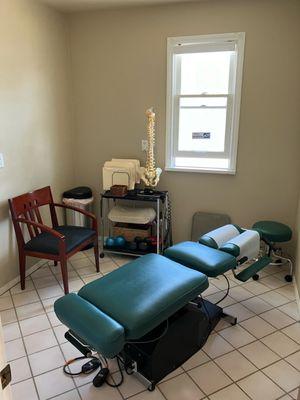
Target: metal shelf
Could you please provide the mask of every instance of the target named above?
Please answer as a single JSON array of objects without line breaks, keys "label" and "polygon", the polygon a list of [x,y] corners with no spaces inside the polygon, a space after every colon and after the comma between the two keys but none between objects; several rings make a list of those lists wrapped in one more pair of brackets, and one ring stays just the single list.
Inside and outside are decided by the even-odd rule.
[{"label": "metal shelf", "polygon": [[104,246],[103,251],[104,253],[113,254],[117,254],[135,256],[140,256],[148,254],[155,253],[156,251],[152,249],[152,250],[145,251],[139,250],[132,250],[124,248],[120,248],[110,247]]},{"label": "metal shelf", "polygon": [[168,191],[159,191],[155,192],[152,194],[145,194],[140,190],[136,189],[134,190],[128,191],[126,195],[124,196],[117,196],[113,195],[110,191],[106,191],[100,195],[102,198],[120,200],[127,200],[142,201],[146,201],[153,202],[158,200],[159,199],[163,201],[167,199],[168,195]]},{"label": "metal shelf", "polygon": [[[167,191],[156,191],[151,194],[146,194],[142,191],[136,189],[127,193],[126,196],[113,196],[109,190],[101,194],[100,205],[101,227],[102,230],[101,235],[101,256],[104,257],[104,252],[108,253],[117,254],[139,256],[151,253],[156,253],[158,254],[163,253],[164,249],[172,244],[171,216],[169,198]],[[122,201],[147,202],[153,202],[156,212],[156,222],[155,235],[157,244],[155,249],[143,251],[141,250],[132,250],[125,248],[106,247],[105,242],[105,232],[110,236],[112,225],[108,218],[108,214],[112,203],[114,205]]]}]

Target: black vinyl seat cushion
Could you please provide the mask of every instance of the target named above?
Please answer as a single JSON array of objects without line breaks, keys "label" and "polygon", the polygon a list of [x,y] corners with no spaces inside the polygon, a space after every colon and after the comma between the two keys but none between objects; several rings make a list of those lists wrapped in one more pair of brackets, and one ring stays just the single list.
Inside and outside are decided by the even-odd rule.
[{"label": "black vinyl seat cushion", "polygon": [[[97,233],[92,229],[87,228],[83,227],[62,225],[55,228],[55,230],[64,235],[66,244],[66,252],[68,253],[82,243],[90,238]],[[57,255],[59,254],[59,239],[50,234],[46,232],[41,233],[29,241],[25,245],[25,250],[35,252],[45,253]]]}]

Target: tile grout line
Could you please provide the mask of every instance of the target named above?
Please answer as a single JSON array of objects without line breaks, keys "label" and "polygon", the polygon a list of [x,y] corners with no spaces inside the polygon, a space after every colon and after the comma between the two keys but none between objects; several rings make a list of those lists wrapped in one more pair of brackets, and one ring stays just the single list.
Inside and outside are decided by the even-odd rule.
[{"label": "tile grout line", "polygon": [[[52,332],[63,356],[65,360],[65,358],[59,343],[58,342],[53,326],[40,296],[36,287],[33,279],[32,278],[33,285],[36,291],[39,298],[40,303],[41,303],[44,310],[44,313],[38,315],[43,315],[45,314],[50,326],[47,330],[51,329]],[[33,373],[29,359],[29,355],[28,355],[24,340],[24,338],[20,325],[20,321],[17,314],[17,320],[19,325],[20,333],[21,331],[21,336],[25,350],[25,351],[27,355],[28,361],[30,368],[32,376],[31,378],[32,378],[38,397],[40,400],[40,396],[38,391],[37,388],[35,380],[35,376]],[[76,389],[76,386],[73,378],[72,379],[75,387]],[[49,347],[51,348],[58,347],[56,346],[57,345]],[[49,348],[41,350],[41,351],[49,349]],[[35,352],[34,354],[38,353],[39,352]],[[44,373],[49,372],[48,370]],[[42,375],[43,374],[39,374],[38,376]],[[54,275],[52,271],[50,272]],[[57,368],[52,370],[52,371],[57,369]],[[39,332],[34,332],[37,333]]]},{"label": "tile grout line", "polygon": [[[59,347],[63,357],[66,361],[68,361],[65,356],[58,339],[55,333],[54,328],[50,320],[43,303],[41,299],[41,302],[44,309],[46,315],[49,321],[50,325]],[[79,388],[86,385],[86,384],[81,385],[77,385],[74,378],[72,377],[73,382],[75,387],[76,388],[69,391],[75,390],[76,390],[78,394],[80,399],[82,399],[81,392],[80,394]],[[85,283],[81,277],[78,272],[73,266],[71,262],[70,262],[72,267],[75,271],[79,277],[80,280],[85,284]],[[51,271],[55,277],[61,287],[63,287],[62,286],[53,272],[54,271]],[[65,393],[70,392],[68,391],[61,393],[60,395]],[[57,368],[50,370],[53,371],[59,368]],[[121,393],[120,394],[123,400],[124,399]],[[54,398],[58,395],[56,395],[50,398]],[[50,372],[50,371],[45,371],[44,374],[48,372]],[[90,258],[86,256],[85,256],[85,258]],[[67,341],[63,343],[61,344],[67,343]],[[39,294],[38,292],[38,296],[40,297]]]},{"label": "tile grout line", "polygon": [[[228,374],[224,371],[222,367],[217,364],[214,360],[230,353],[236,351],[241,355],[247,359],[257,370],[233,382],[235,383],[239,382],[244,379],[258,372],[261,372],[277,386],[281,389],[287,394],[288,393],[263,371],[263,369],[268,368],[268,367],[277,363],[282,360],[285,361],[285,357],[283,357],[277,353],[259,339],[257,338],[249,332],[246,328],[242,327],[243,328],[256,339],[256,340],[238,348],[235,347],[228,341],[223,337],[221,337],[235,349],[212,359],[210,360],[214,361],[217,366],[228,376]],[[277,355],[278,355],[279,359],[267,365],[262,368],[258,368],[248,357],[239,351],[239,349],[245,347],[249,344],[253,343],[258,341],[260,342]],[[299,347],[296,351],[286,356],[287,358],[291,355],[295,354],[299,351]],[[279,329],[272,333],[272,334],[277,332],[280,331]],[[207,353],[203,350],[208,357],[211,358]],[[297,369],[291,365],[296,371],[297,371]],[[269,336],[269,334],[264,336],[265,337]],[[297,345],[299,344],[294,341]],[[290,339],[293,341],[293,339],[289,338]],[[198,367],[193,368],[194,369]]]},{"label": "tile grout line", "polygon": [[[207,394],[199,384],[195,381],[191,375],[187,372],[187,374],[189,377],[196,385],[205,395],[207,397],[211,395],[232,385],[234,382],[231,377],[222,370],[228,378],[229,378],[230,382],[227,386],[227,384],[220,389],[219,389],[216,391],[209,394]],[[215,364],[218,368],[218,366],[214,361],[213,359],[209,359],[211,360],[201,365],[209,364],[207,363],[211,362]]]},{"label": "tile grout line", "polygon": [[[176,376],[166,380],[167,381],[174,379],[178,376],[183,375],[185,372],[201,391],[205,393],[199,384],[198,385],[190,375],[189,372],[190,371],[199,367],[199,366],[207,364],[208,362],[212,362],[225,373],[225,374],[232,382],[228,385],[224,386],[223,388],[216,391],[210,394],[204,394],[207,396],[214,394],[223,389],[244,379],[258,372],[261,372],[277,386],[284,391],[285,394],[289,393],[283,389],[275,382],[263,372],[263,369],[268,367],[284,359],[284,357],[282,357],[275,352],[257,338],[250,332],[242,326],[243,330],[244,329],[256,339],[252,343],[258,341],[265,345],[267,348],[279,356],[279,360],[273,362],[262,368],[258,368],[254,363],[243,354],[239,350],[239,348],[234,347],[231,343],[221,336],[225,341],[233,347],[233,350],[214,358],[212,358],[202,349],[204,353],[209,357],[209,361],[197,366],[192,368],[188,370],[185,370]],[[214,360],[218,358],[230,353],[236,351],[241,355],[247,359],[257,370],[237,380],[233,380],[222,368],[222,367],[218,365]],[[294,352],[288,355],[289,356],[298,352],[299,349]],[[275,327],[273,327],[277,330],[272,333],[274,333],[281,330]],[[244,393],[244,390],[238,385],[238,386]],[[249,343],[244,346],[239,347],[241,348],[247,346]],[[262,337],[262,338],[270,335],[269,334]],[[276,308],[272,306],[274,310]],[[299,344],[294,341],[297,345]],[[296,320],[293,324],[297,322]],[[292,340],[294,339],[288,338]],[[218,334],[218,332],[215,333]],[[282,328],[283,329],[286,327]]]},{"label": "tile grout line", "polygon": [[[58,344],[58,346],[65,361],[67,361],[62,349],[61,345],[58,340],[54,330],[53,327],[52,323],[50,319],[43,303],[40,297],[39,292],[38,295],[42,304],[42,306],[43,308],[50,325],[50,329],[51,329],[54,336]],[[83,400],[79,391],[76,385],[74,378],[71,375],[71,378],[73,382],[75,388],[71,389],[73,390],[76,389],[80,399]],[[52,397],[54,397],[60,395],[67,392],[63,392],[59,394]],[[33,375],[33,380],[35,381],[34,377]],[[53,370],[60,369],[58,368],[57,368]],[[46,371],[46,373],[48,372],[50,371]]]},{"label": "tile grout line", "polygon": [[[286,393],[288,393],[269,377],[259,368],[254,365],[246,356],[239,351],[239,348],[234,347],[233,345],[224,338],[221,336],[222,338],[233,347],[234,350],[219,356],[220,357],[224,355],[228,354],[234,351],[236,351],[247,359],[257,370],[254,372],[239,379],[240,380],[233,381],[233,380],[214,360],[219,357],[217,357],[213,359],[203,350],[204,352],[214,364],[218,367],[224,372],[226,376],[228,376],[233,383],[239,382],[239,381],[248,377],[258,372],[259,371],[261,372],[277,386],[281,389]],[[199,365],[187,371],[185,371],[178,375],[178,376],[186,372],[188,375],[193,381],[201,390],[203,393],[203,389],[193,380],[193,378],[187,373],[193,369],[198,368],[200,365]],[[284,358],[279,355],[280,359],[264,367],[265,368],[266,368],[282,360],[284,360]],[[241,326],[244,329],[256,339],[256,340],[252,342],[259,341],[261,342],[260,339],[256,338],[252,333],[248,331],[245,327]],[[231,384],[226,386],[219,390],[210,394],[209,396],[231,385],[232,383]],[[280,328],[274,327],[277,330],[272,333],[275,333],[276,331],[280,331]],[[291,324],[287,326],[291,326],[298,321],[295,321]],[[269,350],[274,351],[262,342],[265,346],[269,348]],[[278,308],[274,306],[269,303],[273,308],[272,309]],[[299,351],[299,349],[295,351],[296,352],[290,354],[290,355],[294,354]],[[258,297],[257,295],[255,296],[251,296],[250,298],[254,297]],[[236,304],[240,304],[241,302],[242,301],[235,303]],[[207,363],[211,361],[208,361],[208,362],[201,364],[202,365],[206,364]],[[264,336],[261,338],[268,336],[269,336],[269,334]],[[254,317],[252,317],[245,319],[247,320]],[[271,289],[271,291],[272,291],[277,289]],[[256,317],[258,315],[254,313]],[[294,341],[297,345],[299,344]],[[215,333],[218,334],[219,331]],[[173,379],[175,378],[169,378],[171,379],[169,380]],[[242,387],[240,389],[243,391]],[[292,340],[294,339],[288,338]],[[283,285],[286,286],[287,284]],[[285,327],[281,328],[284,329]],[[238,285],[241,286],[243,285]],[[241,300],[244,301],[246,300]],[[242,322],[245,320],[241,321]],[[243,347],[245,346],[240,346]]]},{"label": "tile grout line", "polygon": [[[53,270],[52,272],[58,284],[63,291],[63,295],[64,295],[64,291],[63,284],[61,284],[59,280],[56,275],[56,274],[53,273]],[[68,268],[68,264],[70,263],[72,268],[76,273],[79,276],[77,272],[73,266],[70,261],[68,262],[67,263],[67,271],[69,274]],[[79,277],[79,278],[84,284],[84,281]],[[60,268],[61,267],[57,265],[57,266],[54,267]],[[69,278],[68,280],[68,284],[70,282]],[[39,293],[38,294],[39,296]]]},{"label": "tile grout line", "polygon": [[[285,392],[285,394],[289,394],[288,393],[263,371],[263,369],[267,368],[270,366],[275,364],[280,361],[285,361],[285,358],[297,353],[299,350],[299,348],[295,351],[285,357],[282,356],[268,346],[268,345],[261,341],[265,337],[269,336],[277,332],[281,332],[285,336],[299,346],[300,345],[281,330],[289,326],[293,325],[298,322],[292,318],[294,322],[284,327],[280,328],[275,327],[270,323],[276,330],[270,334],[268,334],[260,338],[255,337],[247,328],[241,325],[240,326],[248,332],[252,336],[256,339],[256,340],[238,348],[234,347],[228,340],[221,335],[221,337],[235,349],[232,351],[236,351],[247,359],[256,369],[258,370],[234,382],[236,383],[260,371],[262,373],[269,379],[277,386]],[[256,342],[257,340],[264,345],[270,350],[280,357],[280,359],[262,368],[256,367],[248,357],[239,351],[239,349],[247,346],[248,344]],[[272,310],[276,309],[281,306],[277,306],[272,308]],[[294,366],[290,364],[296,371],[298,370]],[[248,321],[251,317],[247,319],[240,322]],[[207,353],[203,350],[208,357],[211,357]],[[226,373],[220,366],[219,367],[222,371]],[[230,353],[230,352],[223,354],[225,355]],[[269,322],[266,321],[261,317],[265,322]],[[271,290],[275,291],[276,289]],[[287,283],[285,286],[289,284]],[[258,316],[257,314],[254,315]],[[226,329],[228,328],[223,328]]]},{"label": "tile grout line", "polygon": [[[21,334],[21,338],[23,346],[25,351],[27,363],[28,363],[31,374],[31,378],[27,378],[30,379],[32,379],[35,389],[38,399],[40,399],[40,397],[39,393],[37,389],[36,383],[34,379],[33,372],[29,359],[29,357],[25,343],[21,328],[20,322],[17,315],[16,308],[15,310],[15,314],[16,312],[18,326]],[[32,282],[31,275],[30,277],[30,278]],[[14,302],[12,298],[13,303],[14,305]]]}]

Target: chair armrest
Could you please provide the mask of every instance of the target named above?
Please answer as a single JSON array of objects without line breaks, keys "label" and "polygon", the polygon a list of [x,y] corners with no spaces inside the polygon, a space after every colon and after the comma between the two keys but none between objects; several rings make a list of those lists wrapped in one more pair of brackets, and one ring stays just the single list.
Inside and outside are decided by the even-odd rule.
[{"label": "chair armrest", "polygon": [[65,236],[60,233],[52,228],[49,227],[45,225],[32,221],[28,220],[24,218],[18,218],[15,220],[19,223],[23,223],[40,229],[41,231],[46,232],[54,236],[60,240],[65,240]]},{"label": "chair armrest", "polygon": [[65,208],[81,213],[90,218],[96,221],[96,216],[93,214],[87,211],[80,208],[68,205],[57,203],[53,203],[54,206],[57,207]]}]

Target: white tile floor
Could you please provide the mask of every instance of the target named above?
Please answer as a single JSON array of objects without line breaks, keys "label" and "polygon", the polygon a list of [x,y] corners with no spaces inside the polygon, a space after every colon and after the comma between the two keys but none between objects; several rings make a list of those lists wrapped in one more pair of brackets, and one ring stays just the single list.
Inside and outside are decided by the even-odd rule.
[{"label": "white tile floor", "polygon": [[[21,291],[19,284],[0,297],[0,310],[8,359],[11,365],[13,378],[12,389],[14,400],[95,400],[120,400],[124,399],[139,400],[251,400],[296,399],[300,382],[300,323],[293,285],[284,281],[284,267],[268,266],[261,275],[261,281],[242,284],[228,274],[232,288],[230,294],[222,304],[227,312],[238,317],[239,323],[232,327],[222,320],[203,348],[183,365],[162,381],[154,392],[147,392],[141,383],[132,376],[126,376],[124,384],[118,390],[106,386],[95,388],[91,383],[93,376],[71,378],[64,375],[61,368],[65,361],[80,354],[64,337],[66,329],[56,317],[53,308],[53,302],[63,294],[60,268],[45,263],[42,267],[27,278],[26,291]],[[105,257],[101,262],[101,273],[96,274],[92,252],[88,251],[76,255],[70,260],[69,267],[70,289],[77,292],[83,285],[124,264],[129,259],[124,257]],[[221,298],[225,287],[223,278],[211,280],[209,289],[204,294],[209,300],[214,302]],[[112,369],[114,379],[119,379],[114,365]]]}]

